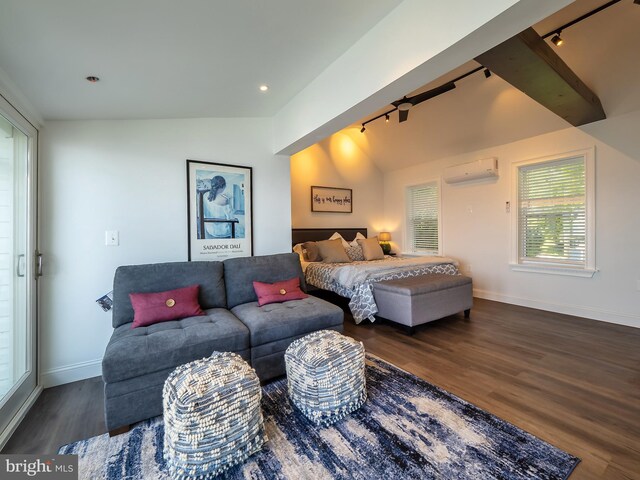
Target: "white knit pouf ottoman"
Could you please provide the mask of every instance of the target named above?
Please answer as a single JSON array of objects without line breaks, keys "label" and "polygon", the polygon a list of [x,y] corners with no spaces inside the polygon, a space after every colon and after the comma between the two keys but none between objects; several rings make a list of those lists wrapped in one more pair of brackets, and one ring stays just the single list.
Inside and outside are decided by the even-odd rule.
[{"label": "white knit pouf ottoman", "polygon": [[366,386],[364,374],[365,366],[364,348],[362,343],[331,330],[323,330],[311,334],[292,342],[285,352],[285,357],[289,396],[294,404],[312,421],[318,425],[329,425],[341,419],[361,406],[366,399]]},{"label": "white knit pouf ottoman", "polygon": [[262,393],[259,380],[253,369],[237,354],[226,352],[214,352],[211,357],[188,363],[177,368],[167,378],[163,390],[164,432],[164,455],[170,476],[175,479],[205,479],[212,478],[244,460],[261,449],[266,440],[261,409]]}]

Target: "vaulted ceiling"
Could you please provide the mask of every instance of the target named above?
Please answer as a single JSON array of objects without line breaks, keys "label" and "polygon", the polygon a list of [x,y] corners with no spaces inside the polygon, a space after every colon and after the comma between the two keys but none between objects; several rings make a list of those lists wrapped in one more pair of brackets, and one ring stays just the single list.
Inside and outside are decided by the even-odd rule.
[{"label": "vaulted ceiling", "polygon": [[[363,0],[308,2],[289,0],[258,1],[152,0],[114,0],[107,2],[89,0],[0,0],[0,66],[45,119],[94,119],[273,116],[366,33],[386,19],[403,0]],[[567,127],[567,123],[496,76],[486,79],[479,73],[458,82],[458,88],[412,109],[409,121],[399,125],[395,113],[388,125],[382,119],[367,126],[365,137],[359,133],[359,123],[348,130],[382,170],[390,170],[432,159],[501,144]],[[566,43],[555,51],[599,97],[609,117],[640,109],[640,64],[635,47],[640,43],[640,7],[629,0],[623,1],[562,33]],[[533,27],[543,34],[604,3],[604,0],[578,0]],[[408,95],[418,93],[441,84],[477,66],[473,60]],[[83,78],[89,75],[98,75],[102,81],[92,85]],[[260,83],[271,86],[267,94],[257,90]]]},{"label": "vaulted ceiling", "polygon": [[[360,134],[360,123],[345,130],[382,171],[394,170],[426,161],[478,150],[570,127],[568,123],[494,74],[488,80],[481,71],[458,82],[458,88],[412,108],[407,122],[398,123],[398,113],[393,113],[388,124],[383,118],[366,125],[366,133]],[[640,109],[640,64],[636,47],[640,44],[640,7],[631,0],[624,0],[561,33],[565,43],[560,47],[550,46],[600,99],[608,117],[620,116]],[[534,26],[537,32],[542,35],[603,4],[605,0],[579,0]],[[408,95],[413,95],[442,84],[466,72],[478,67],[478,63],[471,61]],[[365,121],[387,109],[382,109],[361,120]]]}]

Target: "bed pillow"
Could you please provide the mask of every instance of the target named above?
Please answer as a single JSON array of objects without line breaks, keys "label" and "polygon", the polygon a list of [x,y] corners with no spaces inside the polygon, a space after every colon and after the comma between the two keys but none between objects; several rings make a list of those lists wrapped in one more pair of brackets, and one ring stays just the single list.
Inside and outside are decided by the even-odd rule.
[{"label": "bed pillow", "polygon": [[303,299],[309,297],[300,288],[300,281],[299,277],[294,277],[294,278],[287,280],[274,283],[273,284],[254,281],[253,284],[254,290],[258,298],[258,304],[261,306],[273,303],[278,303],[293,300]]},{"label": "bed pillow", "polygon": [[136,328],[151,325],[157,323],[185,318],[189,317],[205,315],[198,302],[199,284],[163,292],[153,293],[131,293],[129,295],[134,312],[134,320],[131,328]]},{"label": "bed pillow", "polygon": [[351,246],[345,250],[349,258],[353,261],[363,261],[365,260],[362,248],[358,245],[354,245],[356,246]]},{"label": "bed pillow", "polygon": [[346,250],[349,246],[349,244],[342,236],[342,235],[337,232],[333,232],[335,233],[328,239],[331,240],[340,239],[342,243],[342,245]]},{"label": "bed pillow", "polygon": [[346,263],[351,262],[340,239],[333,240],[326,240],[317,242],[320,254],[324,263]]},{"label": "bed pillow", "polygon": [[302,261],[307,261],[305,253],[303,247],[303,243],[298,243],[300,244],[296,244],[293,248],[293,252],[298,254],[302,263]]},{"label": "bed pillow", "polygon": [[358,232],[355,237],[353,241],[350,244],[350,245],[355,247],[359,246],[357,241],[360,239],[366,239],[366,237],[359,232]]},{"label": "bed pillow", "polygon": [[365,260],[375,260],[384,259],[384,254],[376,236],[371,238],[364,239],[358,239],[357,242],[361,246]]},{"label": "bed pillow", "polygon": [[302,244],[303,253],[306,261],[311,262],[319,262],[323,260],[320,254],[319,249],[317,243],[319,242],[313,242],[309,241]]}]

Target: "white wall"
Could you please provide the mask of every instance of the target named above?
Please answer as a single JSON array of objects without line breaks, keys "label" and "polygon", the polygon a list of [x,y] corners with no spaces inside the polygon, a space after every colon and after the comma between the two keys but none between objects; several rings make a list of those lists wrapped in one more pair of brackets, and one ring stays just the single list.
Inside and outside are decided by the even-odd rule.
[{"label": "white wall", "polygon": [[[640,111],[591,124],[580,129],[571,128],[499,146],[429,162],[384,174],[385,218],[399,250],[404,247],[404,191],[407,185],[415,184],[440,176],[444,167],[488,157],[498,157],[500,172],[499,180],[465,185],[442,185],[443,248],[445,254],[460,259],[464,271],[471,264],[475,296],[595,319],[640,327],[640,216],[637,211],[640,201],[640,140],[636,129],[640,122]],[[510,217],[505,211],[505,202],[510,200],[511,163],[594,146],[596,150],[596,265],[599,270],[592,279],[511,271],[509,267],[511,238]]]},{"label": "white wall", "polygon": [[[331,228],[335,227],[350,228],[367,227],[371,237],[383,229],[384,220],[383,205],[383,176],[375,164],[362,148],[362,142],[367,140],[357,129],[345,129],[291,157],[291,215],[293,228]],[[348,214],[342,213],[311,212],[310,189],[311,185],[346,188],[352,189],[353,213]]]},{"label": "white wall", "polygon": [[[290,189],[288,157],[273,156],[271,152],[271,121],[266,119],[191,119],[178,120],[47,122],[42,130],[40,168],[41,198],[41,247],[44,257],[44,276],[41,281],[41,327],[43,383],[44,387],[101,374],[100,362],[112,331],[110,313],[104,313],[95,302],[96,298],[111,290],[114,271],[118,265],[168,261],[183,261],[187,259],[186,182],[186,159],[253,166],[254,253],[258,255],[290,251]],[[120,247],[105,247],[104,238],[106,229],[120,230]]]},{"label": "white wall", "polygon": [[0,96],[4,97],[7,101],[11,103],[15,109],[19,111],[23,116],[37,128],[41,126],[43,121],[41,116],[17,86],[10,78],[4,70],[0,66]]}]

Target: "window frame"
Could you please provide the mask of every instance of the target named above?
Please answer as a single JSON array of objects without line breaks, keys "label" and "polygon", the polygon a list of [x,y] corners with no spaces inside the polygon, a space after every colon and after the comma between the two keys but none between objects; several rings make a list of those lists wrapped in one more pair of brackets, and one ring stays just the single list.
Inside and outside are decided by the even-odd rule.
[{"label": "window frame", "polygon": [[[442,196],[441,179],[438,177],[405,186],[405,208],[404,215],[405,229],[404,227],[405,242],[403,254],[410,256],[443,256],[443,250],[442,209]],[[416,251],[412,250],[414,242],[412,232],[412,227],[409,216],[411,210],[410,205],[410,194],[411,190],[418,187],[426,186],[428,185],[435,185],[437,189],[438,240],[438,247],[437,251],[425,252],[427,251]]]},{"label": "window frame", "polygon": [[[586,277],[591,277],[597,272],[595,257],[595,231],[596,227],[595,220],[595,147],[586,148],[512,163],[511,202],[510,206],[511,214],[511,245],[510,266],[513,271],[517,271]],[[586,242],[586,257],[584,266],[567,265],[561,262],[527,260],[523,262],[520,256],[521,252],[519,222],[519,171],[523,167],[561,161],[577,157],[583,157],[585,166],[585,176]]]}]

